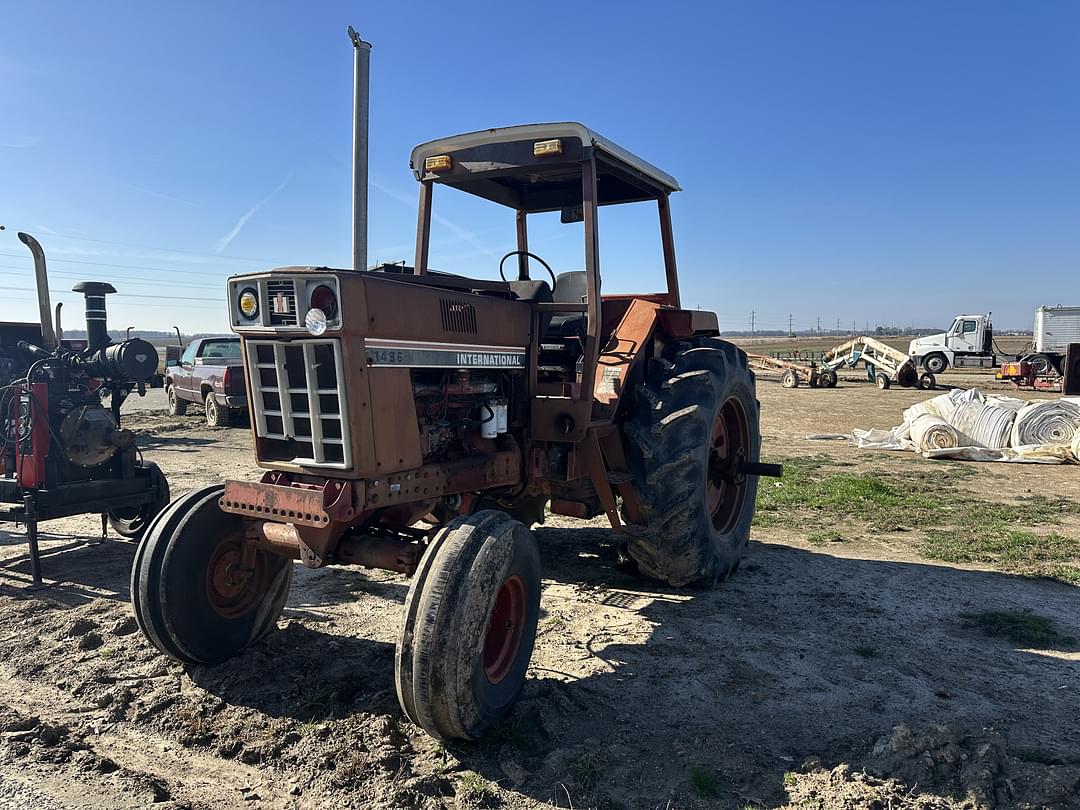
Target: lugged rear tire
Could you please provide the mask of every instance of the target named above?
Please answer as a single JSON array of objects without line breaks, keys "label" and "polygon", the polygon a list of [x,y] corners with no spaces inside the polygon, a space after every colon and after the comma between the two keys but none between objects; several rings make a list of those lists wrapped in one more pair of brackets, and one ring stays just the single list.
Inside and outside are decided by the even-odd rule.
[{"label": "lugged rear tire", "polygon": [[739,461],[758,461],[760,448],[759,407],[755,394],[755,378],[748,365],[746,353],[730,343],[714,338],[699,338],[670,346],[666,357],[651,359],[643,382],[637,387],[634,406],[623,425],[628,465],[633,474],[644,521],[628,526],[627,552],[642,573],[674,586],[713,586],[736,571],[747,544],[755,508],[757,477],[738,474],[733,465]]}]

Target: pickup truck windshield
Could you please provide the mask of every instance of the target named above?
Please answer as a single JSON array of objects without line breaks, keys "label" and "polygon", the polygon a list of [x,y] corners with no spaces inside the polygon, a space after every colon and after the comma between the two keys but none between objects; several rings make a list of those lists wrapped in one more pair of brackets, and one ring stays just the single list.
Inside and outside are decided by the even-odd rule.
[{"label": "pickup truck windshield", "polygon": [[206,359],[220,359],[241,361],[241,350],[239,340],[207,340],[202,346],[200,357]]}]

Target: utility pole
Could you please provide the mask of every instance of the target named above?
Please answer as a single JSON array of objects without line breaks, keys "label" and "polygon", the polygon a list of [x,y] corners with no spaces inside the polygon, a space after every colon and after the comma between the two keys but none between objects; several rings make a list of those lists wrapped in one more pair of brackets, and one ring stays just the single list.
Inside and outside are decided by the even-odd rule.
[{"label": "utility pole", "polygon": [[789,335],[793,335],[794,334],[792,330],[792,314],[789,314]]},{"label": "utility pole", "polygon": [[820,335],[821,331],[821,320],[820,316],[817,316],[816,323],[816,330],[819,335]]},{"label": "utility pole", "polygon": [[[368,199],[369,80],[371,44],[362,40],[357,32],[349,25],[348,34],[354,48],[354,107],[353,130],[353,212],[352,237],[353,271],[363,271],[367,269]],[[415,272],[423,272],[423,268],[417,268]]]},{"label": "utility pole", "polygon": [[836,323],[836,335],[840,337],[841,333],[840,319],[838,316]]},{"label": "utility pole", "polygon": [[753,337],[755,333],[755,318],[756,312],[752,309],[750,321],[751,329],[751,336]]},{"label": "utility pole", "polygon": [[852,336],[855,336],[856,332],[856,323],[855,319],[853,319],[852,332],[851,331]]}]

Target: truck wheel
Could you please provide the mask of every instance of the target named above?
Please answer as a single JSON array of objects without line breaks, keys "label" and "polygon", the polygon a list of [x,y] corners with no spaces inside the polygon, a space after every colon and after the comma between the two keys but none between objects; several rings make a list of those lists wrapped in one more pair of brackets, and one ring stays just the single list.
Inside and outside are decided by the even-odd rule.
[{"label": "truck wheel", "polygon": [[155,500],[137,507],[109,511],[108,516],[109,526],[120,536],[130,539],[139,538],[156,515],[162,511],[169,503],[170,495],[168,483],[158,466],[152,462],[146,462],[144,466],[148,471],[150,485],[155,491]]},{"label": "truck wheel", "polygon": [[831,369],[824,369],[819,376],[819,380],[821,387],[832,388],[836,388],[838,377],[835,371]]},{"label": "truck wheel", "polygon": [[149,527],[133,567],[131,593],[137,620],[145,635],[162,653],[187,664],[215,664],[232,657],[272,629],[285,604],[291,583],[293,566],[291,559],[256,549],[249,562],[243,560],[243,522],[241,517],[220,511],[218,501],[225,489],[220,485],[199,490],[171,504]]},{"label": "truck wheel", "polygon": [[511,710],[524,682],[535,639],[541,588],[539,555],[533,534],[521,523],[495,510],[485,510],[455,519],[441,529],[427,551],[409,589],[401,635],[395,653],[395,670],[398,699],[407,717],[430,734],[442,740],[476,740]]},{"label": "truck wheel", "polygon": [[218,403],[214,395],[211,393],[206,396],[204,404],[205,413],[207,425],[211,427],[226,427],[230,424],[231,418],[231,409]]},{"label": "truck wheel", "polygon": [[784,371],[781,378],[782,387],[791,389],[792,388],[797,388],[800,383],[800,376],[796,371],[789,369]]},{"label": "truck wheel", "polygon": [[875,376],[875,383],[878,389],[883,390],[887,390],[891,384],[891,380],[888,375],[882,372],[878,372]]},{"label": "truck wheel", "polygon": [[186,414],[188,406],[187,402],[179,398],[176,392],[174,385],[170,384],[167,389],[168,411],[169,415],[178,416],[182,416]]},{"label": "truck wheel", "polygon": [[735,571],[747,544],[755,506],[757,478],[737,471],[738,462],[760,460],[759,406],[755,396],[755,379],[748,366],[746,354],[731,343],[710,337],[674,344],[667,358],[651,359],[644,382],[635,389],[634,409],[623,424],[629,469],[634,474],[645,525],[627,525],[627,552],[644,574],[674,586],[695,585],[712,586]]},{"label": "truck wheel", "polygon": [[926,371],[936,375],[944,372],[948,367],[948,361],[945,355],[941,353],[936,352],[928,355],[923,358],[923,366]]}]

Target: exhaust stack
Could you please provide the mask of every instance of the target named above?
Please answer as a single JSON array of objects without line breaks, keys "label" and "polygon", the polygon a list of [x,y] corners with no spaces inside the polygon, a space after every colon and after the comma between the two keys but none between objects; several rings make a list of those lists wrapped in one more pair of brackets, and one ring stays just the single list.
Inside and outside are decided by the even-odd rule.
[{"label": "exhaust stack", "polygon": [[353,229],[352,233],[353,269],[360,272],[367,269],[368,162],[369,98],[370,55],[371,44],[362,40],[357,32],[350,25],[347,32],[354,47],[354,73],[353,174]]},{"label": "exhaust stack", "polygon": [[40,323],[42,332],[43,348],[50,352],[55,350],[59,344],[53,324],[46,263],[43,249],[38,241],[32,236],[24,232],[17,232],[17,236],[31,251],[34,263]]}]

